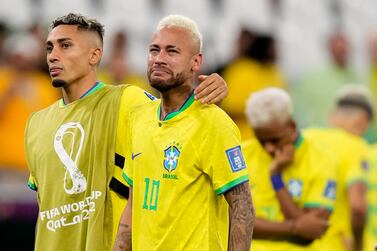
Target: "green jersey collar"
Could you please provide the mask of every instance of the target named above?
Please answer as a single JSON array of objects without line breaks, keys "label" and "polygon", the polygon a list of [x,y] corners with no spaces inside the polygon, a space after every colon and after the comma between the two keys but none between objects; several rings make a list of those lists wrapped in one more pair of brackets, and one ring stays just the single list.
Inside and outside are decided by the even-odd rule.
[{"label": "green jersey collar", "polygon": [[[94,85],[83,94],[80,98],[81,99],[93,93],[94,93],[100,89],[101,89],[105,86],[103,82],[99,81],[97,81]],[[63,98],[62,97],[59,103],[59,106],[62,107],[66,106],[66,105]]]},{"label": "green jersey collar", "polygon": [[[195,99],[194,98],[194,94],[193,92],[180,108],[179,110],[168,113],[162,120],[162,121],[166,121],[171,119],[181,113],[189,107],[193,103]],[[159,106],[157,112],[158,118],[160,121],[161,115],[161,102]]]},{"label": "green jersey collar", "polygon": [[298,134],[298,136],[294,145],[297,150],[302,144],[304,139],[300,131]]}]

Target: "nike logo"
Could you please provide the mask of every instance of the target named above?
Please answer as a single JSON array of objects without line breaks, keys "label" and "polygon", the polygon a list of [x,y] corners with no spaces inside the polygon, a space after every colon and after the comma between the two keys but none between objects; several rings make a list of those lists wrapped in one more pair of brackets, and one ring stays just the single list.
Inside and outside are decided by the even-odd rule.
[{"label": "nike logo", "polygon": [[133,160],[143,152],[140,152],[135,154],[133,153],[132,152],[132,157],[131,155],[132,159]]}]

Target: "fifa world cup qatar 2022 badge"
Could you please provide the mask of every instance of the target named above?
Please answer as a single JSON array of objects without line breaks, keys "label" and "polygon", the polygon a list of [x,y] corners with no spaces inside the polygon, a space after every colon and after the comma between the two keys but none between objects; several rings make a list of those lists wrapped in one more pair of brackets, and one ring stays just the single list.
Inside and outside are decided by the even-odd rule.
[{"label": "fifa world cup qatar 2022 badge", "polygon": [[[84,192],[86,190],[87,182],[85,177],[79,169],[77,165],[78,159],[80,155],[83,145],[85,136],[85,132],[83,128],[79,122],[69,122],[60,126],[55,135],[54,142],[54,148],[59,158],[64,166],[66,170],[64,180],[64,189],[67,194],[76,194]],[[70,139],[72,142],[64,144],[64,138]],[[70,185],[70,188],[67,187]]]},{"label": "fifa world cup qatar 2022 badge", "polygon": [[238,146],[228,149],[225,151],[227,156],[228,161],[231,168],[232,172],[237,172],[241,170],[246,168],[246,164],[240,146]]},{"label": "fifa world cup qatar 2022 badge", "polygon": [[56,131],[54,139],[54,149],[61,162],[62,166],[65,170],[63,179],[65,180],[62,185],[68,199],[58,196],[62,199],[52,207],[46,210],[41,210],[39,213],[39,224],[44,225],[50,231],[55,232],[60,229],[80,224],[83,222],[88,220],[96,212],[96,203],[102,198],[102,192],[87,186],[87,180],[79,166],[79,161],[84,145],[86,135],[83,126],[78,122],[68,122],[61,125]]},{"label": "fifa world cup qatar 2022 badge", "polygon": [[179,158],[182,148],[179,143],[175,142],[173,142],[167,146],[166,147],[164,151],[164,159],[163,164],[164,168],[168,173],[163,173],[163,178],[170,179],[178,179],[177,175],[173,172],[177,169],[179,160]]}]

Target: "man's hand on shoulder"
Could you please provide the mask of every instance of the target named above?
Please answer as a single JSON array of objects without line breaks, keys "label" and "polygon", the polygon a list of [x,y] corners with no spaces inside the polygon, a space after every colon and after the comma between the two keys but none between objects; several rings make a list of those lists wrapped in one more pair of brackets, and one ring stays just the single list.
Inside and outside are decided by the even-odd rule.
[{"label": "man's hand on shoulder", "polygon": [[200,81],[199,85],[195,88],[194,95],[195,93],[195,99],[198,100],[204,104],[215,104],[219,105],[226,97],[228,94],[228,89],[227,85],[225,81],[220,75],[216,73],[212,73],[211,75],[202,75],[198,76],[198,80]]}]

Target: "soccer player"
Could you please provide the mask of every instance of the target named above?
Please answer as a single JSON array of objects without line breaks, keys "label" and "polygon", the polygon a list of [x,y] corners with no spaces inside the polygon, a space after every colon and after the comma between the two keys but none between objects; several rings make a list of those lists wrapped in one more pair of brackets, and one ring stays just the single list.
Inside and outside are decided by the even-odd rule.
[{"label": "soccer player", "polygon": [[[40,212],[36,231],[35,250],[79,250],[102,251],[111,249],[116,230],[128,191],[121,176],[124,160],[125,127],[129,112],[133,107],[150,102],[153,97],[139,88],[131,86],[114,86],[106,85],[97,79],[97,68],[101,60],[103,47],[103,26],[98,21],[75,14],[69,14],[53,21],[46,43],[47,59],[53,86],[62,90],[63,98],[45,109],[35,113],[31,116],[26,127],[25,140],[25,149],[30,172],[29,186],[37,192]],[[223,89],[224,81],[216,75],[202,78],[203,82],[210,90],[217,89],[212,95],[217,96],[218,89]]]},{"label": "soccer player", "polygon": [[[164,18],[160,21],[149,45],[148,74],[150,84],[161,93],[161,100],[149,104],[132,112],[129,138],[132,145],[128,155],[132,157],[125,162],[124,177],[130,186],[130,198],[121,219],[114,250],[227,250],[226,244],[228,240],[229,250],[249,250],[252,235],[253,221],[253,209],[246,166],[240,147],[240,135],[238,129],[230,118],[219,108],[213,105],[206,106],[194,101],[193,92],[195,75],[199,71],[202,61],[201,47],[202,39],[195,22],[183,16],[173,15]],[[229,227],[227,227],[228,217],[228,208],[229,204]]]},{"label": "soccer player", "polygon": [[367,219],[364,232],[363,245],[363,250],[366,251],[373,250],[377,250],[377,156],[377,146],[375,143],[371,148],[369,152],[367,157],[369,166],[368,167],[368,178],[367,176],[368,186],[367,198],[368,204],[368,212]]},{"label": "soccer player", "polygon": [[313,244],[309,244],[324,234],[327,228],[327,221],[330,215],[335,197],[335,175],[331,166],[333,164],[322,151],[301,135],[292,116],[292,106],[290,96],[280,88],[268,88],[251,95],[247,102],[246,115],[257,138],[247,141],[242,145],[249,170],[253,177],[250,181],[250,185],[253,190],[256,218],[252,251],[267,250],[309,250]]},{"label": "soccer player", "polygon": [[[367,168],[366,158],[368,147],[366,143],[362,137],[366,131],[371,120],[373,120],[373,104],[369,92],[366,87],[360,85],[350,84],[344,86],[338,90],[335,108],[334,112],[330,116],[330,128],[310,128],[303,130],[305,137],[318,144],[329,153],[330,156],[338,162],[337,169],[337,197],[333,213],[330,220],[331,230],[332,234],[317,247],[321,250],[325,248],[335,250],[334,246],[338,246],[337,250],[353,250],[358,251],[362,249],[362,242],[363,230],[366,218],[367,211],[366,190],[367,190],[365,173]],[[368,248],[371,250],[372,246]]]}]

